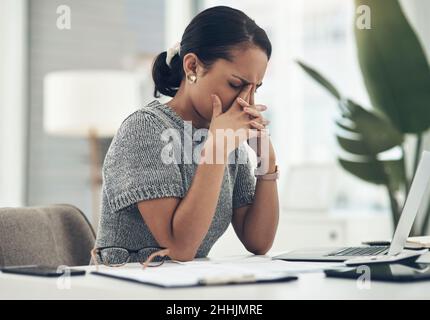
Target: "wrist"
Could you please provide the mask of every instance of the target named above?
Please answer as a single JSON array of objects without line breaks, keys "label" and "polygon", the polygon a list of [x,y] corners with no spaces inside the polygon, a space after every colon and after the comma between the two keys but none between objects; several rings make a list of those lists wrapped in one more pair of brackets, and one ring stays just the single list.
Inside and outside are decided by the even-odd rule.
[{"label": "wrist", "polygon": [[255,169],[254,174],[258,181],[259,180],[276,180],[278,179],[280,175],[278,166],[276,164],[275,167],[272,171],[268,170],[266,170],[263,168],[259,168]]},{"label": "wrist", "polygon": [[269,139],[269,144],[262,150],[261,144],[260,147],[255,149],[257,157],[260,160],[270,164],[271,165],[275,166],[276,162],[276,157],[272,144]]},{"label": "wrist", "polygon": [[277,166],[275,160],[274,162],[270,162],[268,168],[268,173],[273,173],[277,171]]},{"label": "wrist", "polygon": [[276,171],[276,161],[275,157],[269,157],[267,158],[259,158],[257,168],[261,168],[261,170],[267,169],[265,171],[268,173],[272,173]]}]

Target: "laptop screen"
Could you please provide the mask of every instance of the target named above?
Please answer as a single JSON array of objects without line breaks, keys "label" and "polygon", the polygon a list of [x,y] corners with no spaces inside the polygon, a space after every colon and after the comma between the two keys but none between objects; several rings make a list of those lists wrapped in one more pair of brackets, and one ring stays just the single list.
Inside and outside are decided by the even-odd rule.
[{"label": "laptop screen", "polygon": [[388,255],[394,255],[400,253],[403,249],[413,224],[418,211],[420,207],[426,190],[430,180],[430,152],[424,151],[415,174],[404,206],[389,250]]}]

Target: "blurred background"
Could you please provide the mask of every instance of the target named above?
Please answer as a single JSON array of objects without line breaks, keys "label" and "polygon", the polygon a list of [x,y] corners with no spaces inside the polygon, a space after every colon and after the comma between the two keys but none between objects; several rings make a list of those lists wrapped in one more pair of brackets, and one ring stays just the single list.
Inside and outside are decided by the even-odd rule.
[{"label": "blurred background", "polygon": [[[134,110],[154,100],[150,69],[153,57],[179,41],[186,26],[199,11],[212,6],[227,5],[242,10],[266,30],[273,46],[273,53],[264,81],[256,96],[256,101],[270,106],[265,115],[271,120],[270,128],[281,172],[279,183],[281,214],[277,237],[272,251],[281,251],[307,245],[334,245],[355,244],[362,240],[389,239],[393,231],[393,209],[385,183],[373,183],[373,177],[365,179],[353,170],[346,170],[339,162],[339,149],[335,121],[339,116],[338,102],[301,68],[297,61],[310,66],[328,78],[343,95],[370,109],[375,103],[368,93],[358,59],[354,26],[358,16],[357,3],[351,0],[180,0],[0,0],[0,207],[30,206],[57,203],[70,203],[81,209],[96,228],[99,215],[100,169],[113,135],[123,119]],[[430,53],[430,2],[426,0],[400,1],[402,10],[422,47],[426,60]],[[430,149],[430,137],[425,127],[418,135],[406,130],[401,142],[407,172],[413,173],[415,150],[419,138],[420,150]],[[246,252],[230,228],[213,248],[211,255],[237,254]],[[401,34],[395,34],[400,45],[403,40]],[[402,56],[407,61],[416,57]]]}]

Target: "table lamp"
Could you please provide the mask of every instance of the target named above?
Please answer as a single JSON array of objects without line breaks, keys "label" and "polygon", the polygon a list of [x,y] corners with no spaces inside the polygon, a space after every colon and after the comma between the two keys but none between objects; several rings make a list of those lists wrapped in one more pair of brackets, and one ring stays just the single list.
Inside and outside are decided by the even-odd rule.
[{"label": "table lamp", "polygon": [[88,138],[90,150],[92,205],[92,225],[97,229],[99,217],[99,188],[101,184],[101,167],[98,137],[113,137],[124,119],[141,105],[141,98],[138,78],[134,72],[111,70],[71,70],[69,71],[58,71],[47,74],[44,79],[44,109],[43,120],[44,130],[49,134],[67,137],[84,137]]}]

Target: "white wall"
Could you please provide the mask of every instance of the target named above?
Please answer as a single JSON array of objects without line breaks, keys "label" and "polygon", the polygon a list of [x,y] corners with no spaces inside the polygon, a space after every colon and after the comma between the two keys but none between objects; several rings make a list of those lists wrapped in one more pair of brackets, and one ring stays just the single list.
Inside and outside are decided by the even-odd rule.
[{"label": "white wall", "polygon": [[0,207],[11,206],[23,206],[25,196],[25,165],[26,115],[27,91],[26,87],[27,75],[27,0],[1,0],[0,5]]},{"label": "white wall", "polygon": [[183,0],[179,1],[173,0],[166,0],[166,4],[165,6],[166,10],[165,29],[166,30],[165,37],[165,43],[166,49],[170,47],[178,41],[181,41],[182,35],[185,29],[195,14],[192,12],[193,8],[193,4],[191,0]]}]

